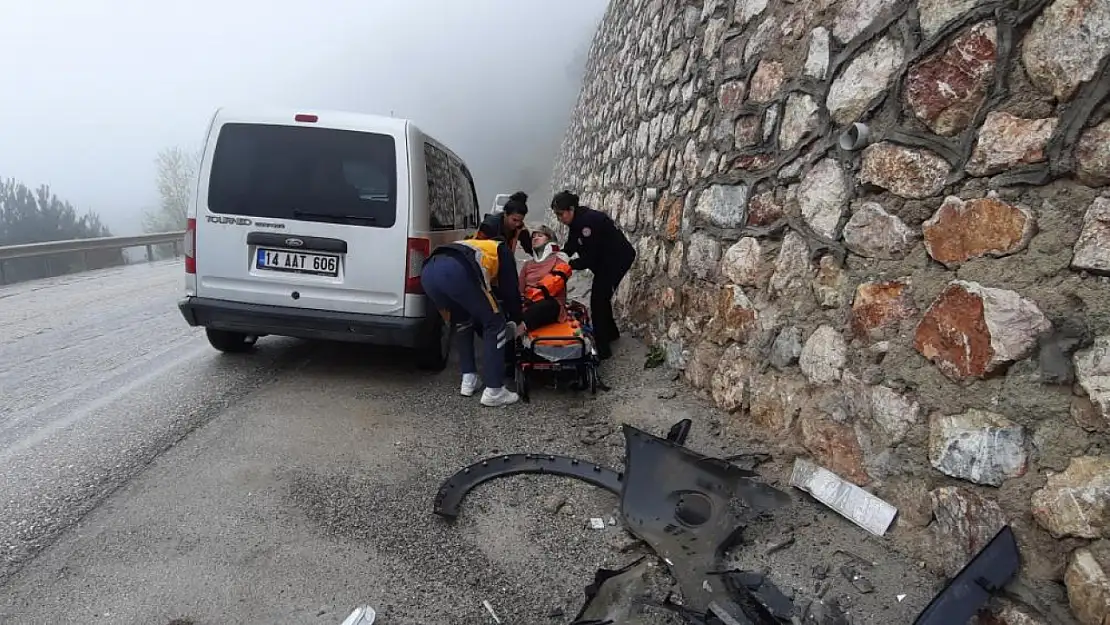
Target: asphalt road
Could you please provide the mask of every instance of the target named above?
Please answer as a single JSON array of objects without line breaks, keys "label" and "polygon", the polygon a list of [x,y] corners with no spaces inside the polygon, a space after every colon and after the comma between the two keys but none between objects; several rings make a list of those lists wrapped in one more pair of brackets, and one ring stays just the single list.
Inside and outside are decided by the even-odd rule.
[{"label": "asphalt road", "polygon": [[[627,422],[660,434],[683,416],[695,420],[689,446],[720,456],[737,450],[722,434],[721,417],[674,385],[664,370],[643,370],[645,348],[626,338],[603,370],[613,391],[596,396],[534,387],[534,403],[491,410],[457,394],[458,373],[418,374],[404,352],[265,337],[250,354],[227,356],[211,350],[200,332],[186,326],[174,306],[181,284],[180,266],[169,264],[133,267],[0,289],[0,520],[0,623],[188,625],[338,623],[358,604],[377,608],[381,624],[462,625],[494,623],[481,602],[488,601],[505,625],[568,623],[598,567],[618,568],[649,552],[619,528],[616,497],[590,486],[557,478],[514,477],[484,485],[468,498],[455,524],[432,515],[432,499],[442,479],[479,458],[501,452],[558,452],[620,468],[624,449],[618,426]],[[826,595],[843,595],[856,625],[909,622],[932,595],[936,581],[832,513],[794,493],[798,508],[791,523],[797,546],[775,555],[780,584],[802,595],[813,590],[812,565],[845,547],[879,563],[871,575],[877,591],[857,597],[845,581]],[[775,479],[784,479],[790,458],[776,459]],[[656,614],[640,619],[645,624],[675,622]],[[606,519],[605,529],[590,529],[590,518]]]},{"label": "asphalt road", "polygon": [[184,282],[179,261],[122,268],[0,287],[0,465],[0,573],[1,580],[171,445],[273,376],[275,368],[295,355],[270,351],[251,361],[235,362],[214,358],[202,334],[184,324],[174,304]]}]

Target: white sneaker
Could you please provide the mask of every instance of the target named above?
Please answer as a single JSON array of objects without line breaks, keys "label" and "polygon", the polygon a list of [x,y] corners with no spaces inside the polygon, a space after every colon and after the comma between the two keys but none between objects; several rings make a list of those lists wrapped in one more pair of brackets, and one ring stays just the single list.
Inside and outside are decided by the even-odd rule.
[{"label": "white sneaker", "polygon": [[513,404],[519,401],[519,396],[515,393],[504,388],[494,390],[487,387],[483,393],[481,400],[481,405],[489,407],[498,407]]},{"label": "white sneaker", "polygon": [[477,373],[468,373],[462,375],[462,381],[460,391],[461,395],[467,397],[471,397],[482,385],[481,379]]}]

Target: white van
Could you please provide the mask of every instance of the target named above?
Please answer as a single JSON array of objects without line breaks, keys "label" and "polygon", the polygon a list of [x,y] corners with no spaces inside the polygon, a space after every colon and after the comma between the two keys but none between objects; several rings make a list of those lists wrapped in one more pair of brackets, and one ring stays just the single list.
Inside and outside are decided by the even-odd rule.
[{"label": "white van", "polygon": [[427,301],[420,284],[421,268],[433,247],[467,237],[477,227],[480,216],[473,180],[463,160],[408,120],[343,112],[243,111],[219,109],[211,122],[201,163],[195,201],[188,214],[185,246],[186,296],[178,305],[189,325],[205,327],[210,345],[223,352],[247,351],[259,336],[271,335],[401,346],[417,350],[420,367],[439,371],[446,366],[451,342],[450,329]]}]

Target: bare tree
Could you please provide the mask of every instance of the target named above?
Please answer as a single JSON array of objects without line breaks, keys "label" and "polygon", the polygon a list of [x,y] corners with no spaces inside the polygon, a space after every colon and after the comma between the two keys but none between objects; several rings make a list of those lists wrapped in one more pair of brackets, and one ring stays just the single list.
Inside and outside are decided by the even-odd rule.
[{"label": "bare tree", "polygon": [[200,156],[198,152],[189,151],[178,146],[173,146],[160,151],[155,160],[157,171],[157,186],[160,200],[158,208],[147,212],[144,216],[144,230],[148,232],[168,232],[184,229],[188,209],[196,186]]}]

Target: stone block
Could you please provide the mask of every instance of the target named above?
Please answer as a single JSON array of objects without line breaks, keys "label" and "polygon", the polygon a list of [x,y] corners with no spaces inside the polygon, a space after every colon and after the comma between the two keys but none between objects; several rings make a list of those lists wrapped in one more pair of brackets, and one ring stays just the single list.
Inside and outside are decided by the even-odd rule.
[{"label": "stone block", "polygon": [[754,286],[760,283],[763,271],[762,247],[757,239],[750,237],[744,237],[727,249],[722,260],[722,272],[724,276],[736,284],[746,286]]},{"label": "stone block", "polygon": [[793,93],[787,97],[783,119],[779,134],[779,147],[783,150],[791,150],[808,134],[817,128],[819,104],[808,94]]},{"label": "stone block", "polygon": [[1032,119],[1023,118],[1004,112],[995,111],[988,114],[981,128],[972,154],[965,168],[967,172],[973,176],[989,176],[1001,173],[1018,166],[1038,163],[1046,161],[1045,149],[1048,141],[1054,132],[1058,122],[1058,118]]},{"label": "stone block", "polygon": [[695,213],[713,225],[724,228],[737,228],[743,226],[746,221],[746,209],[749,190],[747,186],[743,184],[737,185],[713,185],[700,194],[695,205]]},{"label": "stone block", "polygon": [[1102,275],[1110,273],[1110,198],[1099,197],[1095,200],[1087,210],[1084,217],[1082,229],[1074,247],[1074,254],[1070,265],[1076,269],[1083,270]]},{"label": "stone block", "polygon": [[992,0],[918,0],[919,22],[925,37],[934,37],[944,26],[960,17],[978,5],[983,4]]},{"label": "stone block", "polygon": [[804,238],[795,231],[791,230],[785,235],[776,260],[774,272],[770,281],[770,289],[773,294],[783,294],[804,286],[808,286],[813,274],[813,265],[811,261],[809,248]]},{"label": "stone block", "polygon": [[858,486],[866,486],[871,480],[863,465],[863,453],[856,432],[851,425],[836,422],[812,413],[801,414],[801,440],[804,447],[812,454],[819,464]]},{"label": "stone block", "polygon": [[799,358],[799,364],[803,373],[811,383],[822,386],[833,385],[840,381],[842,372],[847,360],[847,345],[841,333],[831,326],[823,325],[814,331],[806,341]]},{"label": "stone block", "polygon": [[697,232],[691,236],[686,254],[687,264],[692,274],[701,279],[711,279],[715,274],[721,257],[721,245],[716,239],[702,232]]},{"label": "stone block", "polygon": [[711,394],[715,404],[721,409],[727,412],[736,412],[742,408],[747,394],[753,369],[750,362],[746,358],[740,345],[731,345],[724,353],[716,370],[711,379]]},{"label": "stone block", "polygon": [[831,158],[825,158],[817,163],[805,176],[798,187],[797,197],[802,216],[809,226],[817,233],[834,240],[839,237],[839,222],[846,208],[848,197],[848,190],[844,173],[837,161]]},{"label": "stone block", "polygon": [[901,197],[912,199],[921,199],[931,197],[941,193],[951,169],[947,161],[930,151],[905,147],[886,142],[882,142],[867,147],[863,152],[863,161],[859,177],[861,182],[875,185],[888,190]]},{"label": "stone block", "polygon": [[877,331],[890,327],[895,327],[903,320],[912,318],[918,312],[911,296],[911,283],[908,277],[897,280],[876,281],[862,283],[857,286],[854,299],[852,303],[851,322],[853,332],[860,337],[868,337]]},{"label": "stone block", "polygon": [[826,104],[834,121],[840,124],[846,124],[856,121],[867,109],[871,101],[885,92],[897,71],[905,60],[905,51],[900,41],[889,34],[877,41],[850,62],[831,85],[826,100]]},{"label": "stone block", "polygon": [[1081,456],[1072,459],[1065,471],[1050,476],[1045,486],[1034,493],[1031,500],[1033,516],[1041,526],[1057,537],[1072,536],[1083,538],[1110,538],[1110,457]]},{"label": "stone block", "polygon": [[685,376],[687,380],[694,388],[701,389],[708,388],[724,352],[723,348],[708,340],[704,340],[695,346],[685,369]]},{"label": "stone block", "polygon": [[827,309],[835,309],[844,306],[845,302],[844,294],[847,276],[837,260],[831,254],[820,258],[817,273],[811,286],[818,304]]},{"label": "stone block", "polygon": [[833,24],[832,32],[838,41],[845,43],[853,39],[869,27],[884,12],[897,5],[899,0],[845,0],[839,4],[839,10]]},{"label": "stone block", "polygon": [[1026,437],[1022,427],[999,414],[981,410],[970,410],[962,414],[952,415],[934,414],[930,419],[929,456],[932,466],[947,475],[979,484],[999,486],[1006,480],[1024,475],[1027,469]]},{"label": "stone block", "polygon": [[966,129],[985,100],[993,81],[997,55],[997,30],[993,21],[986,21],[967,29],[946,46],[912,66],[906,75],[904,91],[906,100],[914,115],[936,133],[943,136],[952,136]]},{"label": "stone block", "polygon": [[1071,100],[1083,82],[1093,79],[1102,61],[1110,51],[1110,3],[1090,0],[1054,0],[1035,21],[1019,47],[1026,72],[1034,86],[1062,101]]},{"label": "stone block", "polygon": [[772,373],[754,375],[751,380],[749,403],[749,411],[753,424],[760,428],[771,432],[782,433],[788,432],[792,428],[801,408],[805,395],[804,384],[790,376]]},{"label": "stone block", "polygon": [[914,345],[918,352],[931,361],[948,377],[956,381],[987,377],[1012,363],[1028,356],[1036,346],[1040,336],[1051,330],[1051,324],[1034,302],[1010,290],[986,287],[974,282],[956,280],[950,283],[931,305],[916,328]]},{"label": "stone block", "polygon": [[830,59],[830,33],[825,27],[816,27],[810,33],[806,60],[803,69],[805,75],[823,81],[827,76]]},{"label": "stone block", "polygon": [[1070,607],[1081,625],[1110,625],[1110,542],[1104,540],[1076,550],[1072,553],[1064,577]]},{"label": "stone block", "polygon": [[785,79],[785,71],[781,62],[768,60],[763,60],[759,64],[752,78],[748,96],[753,102],[762,103],[769,102],[775,98]]},{"label": "stone block", "polygon": [[716,310],[706,329],[706,336],[718,343],[725,344],[730,341],[746,342],[749,338],[758,328],[756,309],[741,287],[737,285],[727,285],[721,289],[718,295]]},{"label": "stone block", "polygon": [[1076,176],[1082,183],[1093,187],[1110,185],[1110,119],[1092,128],[1087,129],[1081,136],[1075,148],[1076,168]]},{"label": "stone block", "polygon": [[801,331],[795,326],[788,326],[780,331],[773,342],[768,360],[772,366],[779,370],[783,371],[797,363],[802,351]]},{"label": "stone block", "polygon": [[843,236],[845,245],[851,252],[864,257],[893,260],[905,258],[920,238],[917,232],[905,224],[900,218],[885,211],[881,205],[875,202],[865,202],[857,207],[844,227]]},{"label": "stone block", "polygon": [[1035,231],[1035,220],[1031,212],[1026,208],[1009,204],[992,195],[981,199],[963,200],[954,196],[948,196],[933,216],[923,223],[922,230],[926,249],[932,258],[950,268],[954,268],[969,260],[986,256],[1001,257],[1019,252],[1027,246]]},{"label": "stone block", "polygon": [[936,522],[932,526],[933,542],[939,553],[941,569],[946,576],[954,576],[1009,522],[997,502],[965,487],[942,487],[929,492]]},{"label": "stone block", "polygon": [[773,224],[784,216],[784,210],[781,204],[776,201],[773,192],[765,192],[751,197],[748,206],[748,215],[747,226],[765,226]]}]

